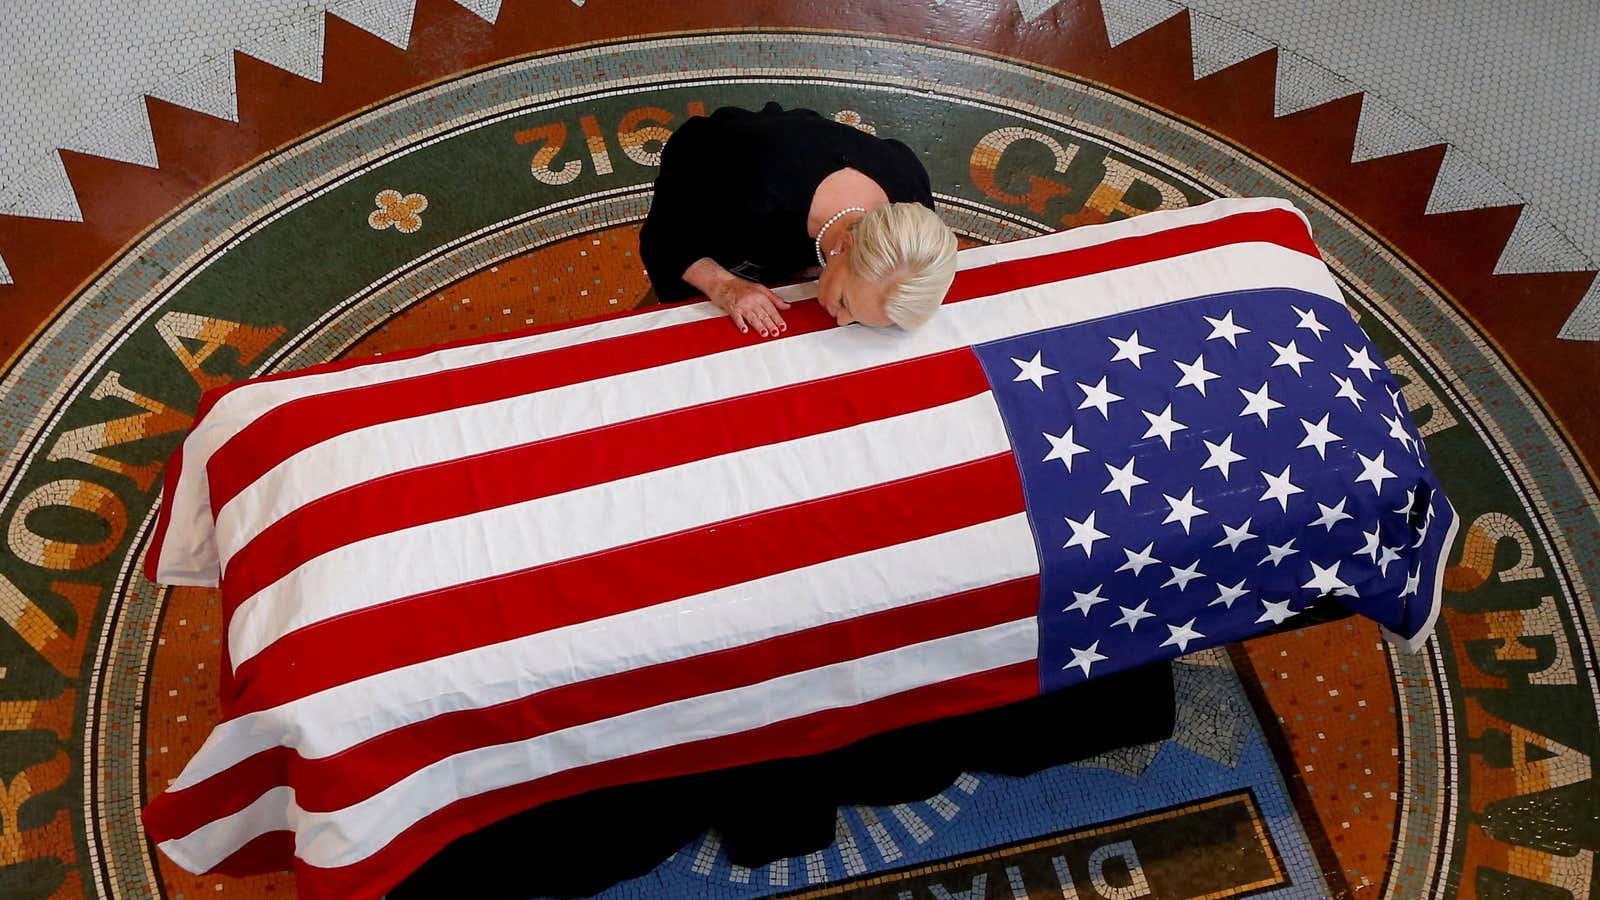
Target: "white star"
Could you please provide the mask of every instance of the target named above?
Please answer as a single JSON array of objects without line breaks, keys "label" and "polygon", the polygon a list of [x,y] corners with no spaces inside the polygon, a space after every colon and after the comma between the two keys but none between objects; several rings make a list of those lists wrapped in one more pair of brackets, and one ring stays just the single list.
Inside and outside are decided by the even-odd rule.
[{"label": "white star", "polygon": [[1206,382],[1217,379],[1222,376],[1207,370],[1204,366],[1203,354],[1197,356],[1193,363],[1185,363],[1179,360],[1174,360],[1174,364],[1184,373],[1175,387],[1191,386],[1198,390],[1203,397],[1206,393]]},{"label": "white star", "polygon": [[1406,499],[1402,505],[1394,509],[1393,512],[1409,517],[1415,504],[1416,489],[1413,487],[1407,491]]},{"label": "white star", "polygon": [[1171,417],[1172,405],[1170,402],[1165,409],[1159,414],[1141,411],[1151,425],[1141,437],[1146,438],[1160,436],[1167,449],[1171,448],[1171,435],[1177,431],[1187,429],[1186,425],[1176,421]]},{"label": "white star", "polygon": [[1103,417],[1108,420],[1109,416],[1108,409],[1109,404],[1125,399],[1107,389],[1107,377],[1103,376],[1097,384],[1092,386],[1077,382],[1077,387],[1085,393],[1085,398],[1076,408],[1080,409],[1094,408],[1101,412]]},{"label": "white star", "polygon": [[1362,532],[1366,543],[1358,550],[1354,552],[1357,554],[1366,554],[1371,562],[1376,562],[1380,546],[1380,529],[1376,524],[1370,532]]},{"label": "white star", "polygon": [[1301,364],[1314,361],[1309,357],[1305,356],[1297,350],[1295,341],[1291,340],[1287,346],[1281,346],[1269,341],[1269,345],[1277,352],[1277,359],[1272,363],[1272,367],[1286,366],[1291,367],[1297,376],[1302,376]]},{"label": "white star", "polygon": [[1099,593],[1104,585],[1098,585],[1088,592],[1073,592],[1075,601],[1063,610],[1063,612],[1078,610],[1086,617],[1094,606],[1100,603],[1107,602],[1107,598],[1100,597]]},{"label": "white star", "polygon": [[1331,330],[1316,318],[1314,310],[1303,310],[1298,307],[1290,306],[1299,317],[1299,321],[1295,327],[1302,328],[1312,331],[1319,341],[1322,339],[1322,333]]},{"label": "white star", "polygon": [[1224,524],[1225,537],[1212,546],[1216,549],[1226,545],[1235,552],[1241,544],[1249,540],[1255,539],[1259,536],[1250,533],[1249,528],[1252,522],[1252,518],[1247,518],[1244,523],[1236,528]]},{"label": "white star", "polygon": [[1326,506],[1319,502],[1317,503],[1321,516],[1310,524],[1324,526],[1326,531],[1331,532],[1333,526],[1340,521],[1354,518],[1345,511],[1346,503],[1348,498],[1342,498],[1336,507]]},{"label": "white star", "polygon": [[1084,676],[1088,676],[1093,663],[1105,660],[1109,658],[1098,653],[1098,641],[1094,641],[1087,649],[1069,648],[1074,656],[1073,660],[1064,666],[1063,669],[1075,667],[1080,668]]},{"label": "white star", "polygon": [[1384,387],[1385,391],[1390,398],[1393,409],[1397,415],[1403,415],[1400,404],[1401,393],[1386,385]]},{"label": "white star", "polygon": [[1221,319],[1205,316],[1206,321],[1214,327],[1206,340],[1224,339],[1232,346],[1237,348],[1236,339],[1238,335],[1250,333],[1250,330],[1237,325],[1233,322],[1233,311],[1229,310]]},{"label": "white star", "polygon": [[1381,416],[1389,426],[1388,436],[1399,441],[1405,449],[1411,450],[1415,442],[1404,426],[1402,419],[1398,416],[1393,417],[1386,415]]},{"label": "white star", "polygon": [[1124,548],[1127,561],[1115,571],[1120,572],[1130,570],[1137,576],[1141,575],[1144,567],[1162,562],[1152,555],[1153,542],[1149,542],[1143,550],[1137,552],[1130,549]]},{"label": "white star", "polygon": [[1299,553],[1298,549],[1293,548],[1295,538],[1281,545],[1268,545],[1268,553],[1258,565],[1264,565],[1270,562],[1275,567],[1287,556]]},{"label": "white star", "polygon": [[1335,561],[1331,567],[1324,568],[1312,561],[1313,578],[1301,587],[1317,590],[1319,594],[1328,594],[1341,589],[1348,588],[1348,584],[1338,578],[1338,570],[1341,564],[1339,561]]},{"label": "white star", "polygon": [[1100,531],[1095,528],[1095,513],[1091,512],[1085,520],[1077,521],[1065,517],[1065,520],[1073,532],[1071,539],[1063,546],[1063,550],[1076,546],[1080,547],[1084,550],[1086,557],[1092,557],[1092,546],[1094,542],[1109,537],[1106,533]]},{"label": "white star", "polygon": [[1407,579],[1404,588],[1400,594],[1399,597],[1417,596],[1420,584],[1420,567],[1414,572],[1408,572]]},{"label": "white star", "polygon": [[1265,611],[1254,621],[1258,623],[1270,621],[1274,624],[1280,624],[1298,613],[1289,609],[1289,600],[1274,602],[1263,600],[1262,601]]},{"label": "white star", "polygon": [[1380,568],[1380,573],[1383,577],[1387,577],[1387,568],[1391,563],[1400,559],[1400,555],[1397,551],[1403,548],[1398,547],[1394,548],[1383,546],[1377,563]]},{"label": "white star", "polygon": [[1231,603],[1250,592],[1242,587],[1246,579],[1241,578],[1234,586],[1219,585],[1219,596],[1208,604],[1208,606],[1222,605],[1231,610]]},{"label": "white star", "polygon": [[1126,625],[1131,633],[1135,631],[1137,623],[1143,619],[1154,617],[1154,614],[1145,611],[1149,601],[1145,600],[1136,607],[1132,608],[1118,606],[1123,615],[1109,627],[1115,627],[1119,625]]},{"label": "white star", "polygon": [[1239,387],[1239,391],[1247,400],[1247,406],[1239,413],[1241,417],[1249,415],[1258,415],[1264,427],[1268,425],[1269,414],[1271,410],[1283,408],[1283,404],[1272,399],[1268,394],[1268,386],[1266,381],[1257,392],[1251,392]]},{"label": "white star", "polygon": [[1187,652],[1188,643],[1193,640],[1205,637],[1203,634],[1193,629],[1196,619],[1192,618],[1182,626],[1167,625],[1170,633],[1170,637],[1159,646],[1163,647],[1173,645],[1179,646],[1181,652]]},{"label": "white star", "polygon": [[1220,445],[1202,439],[1209,453],[1207,461],[1202,465],[1200,469],[1213,468],[1218,469],[1227,481],[1231,464],[1247,459],[1242,455],[1235,453],[1232,448],[1233,435],[1229,434]]},{"label": "white star", "polygon": [[1057,370],[1045,366],[1041,361],[1042,351],[1035,353],[1031,360],[1025,361],[1015,358],[1011,359],[1019,368],[1019,372],[1013,382],[1031,381],[1039,390],[1043,390],[1043,379],[1049,375],[1058,374]]},{"label": "white star", "polygon": [[1336,373],[1330,373],[1333,379],[1340,384],[1340,389],[1336,394],[1336,398],[1347,398],[1359,412],[1365,397],[1356,389],[1352,379],[1345,378]]},{"label": "white star", "polygon": [[1173,576],[1161,585],[1162,589],[1176,584],[1180,592],[1184,590],[1189,582],[1195,579],[1203,577],[1203,573],[1198,571],[1198,559],[1185,569],[1174,566],[1169,566]]},{"label": "white star", "polygon": [[1299,423],[1304,427],[1306,433],[1304,439],[1297,445],[1297,449],[1309,447],[1314,447],[1318,453],[1320,458],[1325,460],[1325,450],[1327,444],[1337,441],[1342,440],[1341,436],[1331,431],[1328,426],[1330,414],[1325,414],[1319,422],[1314,423],[1302,418]]},{"label": "white star", "polygon": [[1346,345],[1345,348],[1350,356],[1350,361],[1346,368],[1359,370],[1365,375],[1369,382],[1373,380],[1371,372],[1378,370],[1380,366],[1371,360],[1365,347],[1358,351]]},{"label": "white star", "polygon": [[1168,524],[1174,522],[1180,522],[1186,534],[1190,532],[1191,521],[1198,516],[1206,515],[1207,511],[1192,502],[1193,488],[1191,487],[1182,498],[1176,498],[1169,495],[1162,494],[1171,510],[1161,524]]},{"label": "white star", "polygon": [[1435,513],[1435,507],[1430,504],[1427,508],[1427,512],[1421,527],[1418,531],[1417,537],[1411,548],[1418,548],[1425,542],[1430,532]]},{"label": "white star", "polygon": [[1117,353],[1111,358],[1112,362],[1123,360],[1129,361],[1137,368],[1141,368],[1141,357],[1155,351],[1151,348],[1139,344],[1138,331],[1134,330],[1128,338],[1122,339],[1112,337],[1108,338],[1118,349]]},{"label": "white star", "polygon": [[1108,463],[1103,464],[1112,479],[1100,493],[1120,492],[1124,497],[1125,501],[1131,505],[1131,491],[1133,487],[1149,483],[1146,479],[1134,473],[1135,458],[1131,457],[1123,468],[1115,467]]},{"label": "white star", "polygon": [[1385,451],[1380,451],[1375,458],[1370,459],[1359,453],[1356,454],[1363,467],[1363,473],[1355,478],[1356,483],[1367,481],[1373,484],[1376,493],[1381,493],[1382,481],[1396,477],[1393,473],[1384,466]]},{"label": "white star", "polygon": [[1259,499],[1260,501],[1277,500],[1282,510],[1287,512],[1287,501],[1290,496],[1303,492],[1301,488],[1289,482],[1291,466],[1286,465],[1282,473],[1276,477],[1264,471],[1261,474],[1270,486]]},{"label": "white star", "polygon": [[1088,452],[1088,448],[1079,445],[1075,442],[1073,434],[1075,426],[1071,426],[1059,437],[1043,432],[1043,436],[1050,442],[1052,448],[1050,452],[1042,461],[1048,462],[1053,459],[1060,459],[1064,464],[1067,471],[1071,473],[1073,457],[1082,453]]}]

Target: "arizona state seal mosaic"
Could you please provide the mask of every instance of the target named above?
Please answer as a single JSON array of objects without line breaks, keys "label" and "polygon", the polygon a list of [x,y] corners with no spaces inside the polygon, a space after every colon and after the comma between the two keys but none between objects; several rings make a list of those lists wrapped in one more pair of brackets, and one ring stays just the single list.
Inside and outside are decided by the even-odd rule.
[{"label": "arizona state seal mosaic", "polygon": [[398,94],[264,155],[170,211],[85,282],[12,361],[2,390],[0,496],[7,546],[0,563],[0,797],[0,896],[289,896],[288,875],[233,879],[183,873],[148,845],[137,813],[195,751],[216,718],[220,616],[216,591],[152,586],[139,575],[155,518],[161,466],[188,430],[201,390],[241,378],[592,316],[639,305],[649,288],[637,260],[637,237],[664,142],[685,118],[725,104],[802,106],[917,148],[930,172],[942,214],[970,246],[1239,195],[1286,196],[1304,209],[1352,307],[1396,374],[1462,522],[1437,637],[1416,654],[1398,652],[1356,619],[1318,625],[1178,661],[1178,727],[1172,739],[1017,778],[969,772],[921,803],[840,809],[832,847],[751,871],[728,863],[716,833],[701,835],[647,876],[614,884],[604,896],[1007,897],[1588,897],[1595,891],[1600,801],[1592,760],[1597,749],[1594,588],[1600,580],[1600,515],[1591,478],[1542,403],[1427,272],[1342,206],[1231,140],[1116,89],[1050,67],[930,42],[870,34],[768,29],[669,34],[508,58]]}]

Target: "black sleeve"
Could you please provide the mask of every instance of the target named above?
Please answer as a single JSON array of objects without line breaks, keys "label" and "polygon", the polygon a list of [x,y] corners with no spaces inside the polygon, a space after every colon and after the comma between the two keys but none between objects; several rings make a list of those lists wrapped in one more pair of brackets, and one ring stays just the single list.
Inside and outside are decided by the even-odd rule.
[{"label": "black sleeve", "polygon": [[935,209],[929,174],[916,153],[904,143],[895,139],[884,139],[897,176],[897,196],[890,195],[893,202],[918,202],[931,209]]},{"label": "black sleeve", "polygon": [[707,246],[708,225],[728,218],[715,210],[720,192],[704,189],[715,182],[713,173],[706,170],[715,167],[717,126],[707,117],[692,117],[677,128],[663,146],[660,172],[655,182],[652,203],[639,237],[641,260],[659,299],[664,302],[673,302],[699,296],[702,292],[682,279],[683,272],[699,258],[718,255]]}]

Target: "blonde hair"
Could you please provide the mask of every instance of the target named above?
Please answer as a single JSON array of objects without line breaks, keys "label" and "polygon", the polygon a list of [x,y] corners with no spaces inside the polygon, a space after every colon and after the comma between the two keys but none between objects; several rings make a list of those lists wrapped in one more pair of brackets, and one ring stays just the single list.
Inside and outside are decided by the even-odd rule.
[{"label": "blonde hair", "polygon": [[942,302],[955,276],[957,243],[955,236],[934,211],[919,203],[900,202],[873,207],[853,227],[853,245],[848,257],[848,264],[856,277],[886,286],[885,314],[894,324],[906,330],[918,328],[932,316]]}]

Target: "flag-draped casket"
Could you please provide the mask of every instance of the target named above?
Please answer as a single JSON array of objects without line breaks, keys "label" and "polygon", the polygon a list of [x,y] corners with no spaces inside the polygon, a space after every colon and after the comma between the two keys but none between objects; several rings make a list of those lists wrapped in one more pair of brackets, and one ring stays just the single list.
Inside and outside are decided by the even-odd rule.
[{"label": "flag-draped casket", "polygon": [[946,305],[918,332],[837,326],[813,303],[797,301],[779,338],[741,334],[705,303],[253,379],[205,392],[194,428],[170,461],[147,576],[163,584],[221,586],[226,632],[222,719],[178,778],[144,811],[159,849],[189,871],[244,872],[293,866],[306,897],[376,897],[455,837],[524,808],[599,787],[826,750],[890,728],[1001,705],[1111,672],[1257,634],[1330,593],[1412,649],[1431,634],[1456,515],[1438,487],[1398,385],[1346,307],[1299,211],[1279,200],[1239,198],[963,252]]}]

